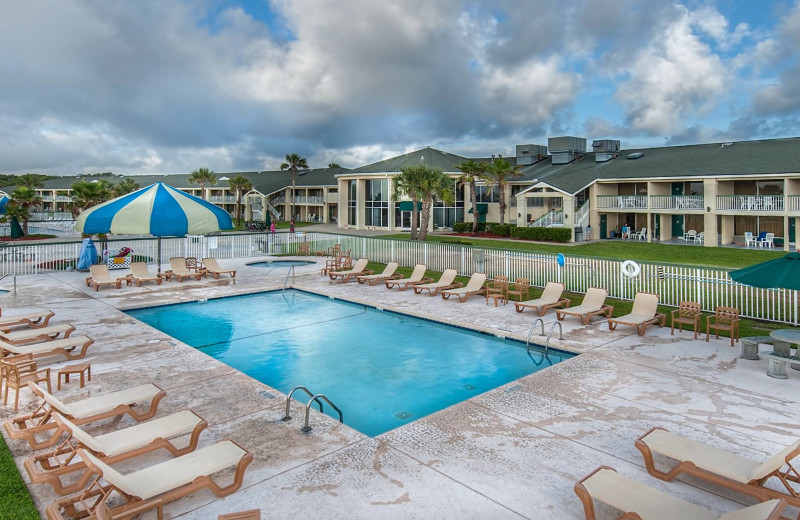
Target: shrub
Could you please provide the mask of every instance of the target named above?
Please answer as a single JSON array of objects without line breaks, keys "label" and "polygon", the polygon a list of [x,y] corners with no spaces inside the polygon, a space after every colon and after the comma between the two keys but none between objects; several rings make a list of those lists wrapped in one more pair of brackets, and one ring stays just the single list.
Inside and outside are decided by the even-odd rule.
[{"label": "shrub", "polygon": [[453,231],[457,233],[463,233],[470,232],[472,228],[472,222],[457,222],[453,224]]},{"label": "shrub", "polygon": [[511,236],[511,229],[516,226],[510,224],[506,224],[502,225],[498,224],[493,224],[491,232],[496,235],[503,236]]},{"label": "shrub", "polygon": [[572,230],[568,228],[556,228],[534,227],[514,227],[510,229],[510,235],[515,238],[519,238],[540,241],[569,242],[572,235]]}]

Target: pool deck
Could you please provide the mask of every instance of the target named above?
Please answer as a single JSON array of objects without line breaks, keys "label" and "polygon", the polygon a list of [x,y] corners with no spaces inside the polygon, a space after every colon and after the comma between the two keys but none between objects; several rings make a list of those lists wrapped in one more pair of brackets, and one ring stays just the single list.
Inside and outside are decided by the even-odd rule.
[{"label": "pool deck", "polygon": [[[670,336],[669,328],[650,327],[643,338],[628,326],[609,331],[604,319],[596,318],[586,327],[573,318],[564,321],[564,339],[551,344],[583,354],[375,438],[369,438],[315,411],[310,434],[301,433],[302,408],[295,404],[291,421],[283,422],[284,395],[125,315],[123,309],[278,289],[283,286],[288,269],[244,267],[245,260],[221,261],[222,266],[239,268],[235,285],[227,275],[214,279],[92,290],[83,284],[87,273],[66,272],[18,277],[18,294],[0,296],[4,316],[29,307],[46,307],[57,313],[52,322],[70,322],[97,342],[88,350],[94,379],[81,390],[74,379],[56,395],[68,401],[152,381],[167,391],[158,416],[190,408],[209,421],[209,428],[201,435],[201,447],[228,437],[254,453],[240,491],[220,500],[205,490],[165,506],[165,518],[214,519],[222,513],[260,508],[263,518],[476,518],[583,519],[582,505],[572,490],[575,482],[601,464],[662,490],[720,513],[753,501],[693,478],[667,484],[648,476],[633,441],[652,426],[659,426],[756,459],[775,452],[800,436],[800,374],[790,369],[788,381],[766,376],[768,360],[740,360],[740,343],[731,349],[728,338],[693,341],[691,332]],[[317,266],[298,267],[291,286],[317,293],[523,339],[534,316],[528,311],[518,315],[512,306],[487,306],[483,297],[473,297],[466,303],[352,283],[340,284],[321,277]],[[28,485],[41,513],[56,497],[49,485]],[[166,459],[166,453],[158,452],[118,465],[124,471]],[[6,440],[20,468],[31,452],[26,442]],[[97,423],[86,429],[96,434],[133,424],[127,419]],[[35,404],[29,391],[22,391],[20,413],[32,410]],[[600,506],[597,518],[617,518],[612,509]],[[75,363],[44,359],[42,365],[54,368]],[[3,420],[16,415],[7,407],[0,407]],[[545,317],[546,327],[556,319],[552,310]],[[268,319],[270,309],[254,309]],[[347,417],[348,403],[338,403]],[[141,518],[155,518],[153,511]]]}]

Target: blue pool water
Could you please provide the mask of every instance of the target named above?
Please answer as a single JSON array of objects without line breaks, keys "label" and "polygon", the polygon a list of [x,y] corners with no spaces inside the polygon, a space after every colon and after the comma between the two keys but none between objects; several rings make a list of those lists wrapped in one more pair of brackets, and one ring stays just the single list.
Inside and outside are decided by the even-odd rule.
[{"label": "blue pool water", "polygon": [[294,260],[272,260],[268,261],[253,262],[245,265],[253,267],[273,267],[271,268],[280,267],[303,266],[315,264],[316,262],[312,261]]},{"label": "blue pool water", "polygon": [[323,393],[344,412],[344,423],[370,436],[375,436],[568,358],[572,354],[551,350],[546,358],[540,350],[528,351],[523,344],[461,329],[298,291],[264,293],[128,311],[130,315],[174,337],[284,393],[301,384],[314,393]]}]

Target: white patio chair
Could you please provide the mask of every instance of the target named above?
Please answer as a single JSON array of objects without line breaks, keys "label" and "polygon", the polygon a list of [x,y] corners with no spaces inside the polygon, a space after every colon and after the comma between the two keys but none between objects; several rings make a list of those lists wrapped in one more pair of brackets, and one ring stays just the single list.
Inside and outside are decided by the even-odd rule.
[{"label": "white patio chair", "polygon": [[756,239],[753,234],[752,232],[745,232],[744,234],[745,244],[748,249],[751,245],[753,246],[757,246]]},{"label": "white patio chair", "polygon": [[704,242],[704,232],[699,232],[695,237],[694,241],[697,243],[703,244]]},{"label": "white patio chair", "polygon": [[775,234],[773,233],[767,233],[765,237],[759,241],[759,247],[770,247],[770,248],[774,246],[774,238]]},{"label": "white patio chair", "polygon": [[647,228],[643,227],[640,232],[634,232],[630,235],[632,239],[641,240],[645,240],[646,242],[647,236]]},{"label": "white patio chair", "polygon": [[696,230],[688,230],[688,231],[684,233],[684,235],[683,239],[688,242],[690,242],[688,241],[694,242],[696,238],[697,232]]}]

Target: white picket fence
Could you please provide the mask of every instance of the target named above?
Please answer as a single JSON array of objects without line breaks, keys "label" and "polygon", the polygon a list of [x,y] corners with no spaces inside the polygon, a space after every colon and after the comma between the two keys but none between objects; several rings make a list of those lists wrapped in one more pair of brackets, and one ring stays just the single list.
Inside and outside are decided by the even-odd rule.
[{"label": "white picket fence", "polygon": [[[676,306],[682,301],[698,301],[707,312],[718,306],[737,307],[743,316],[798,325],[798,292],[784,289],[762,289],[740,284],[730,279],[727,270],[641,262],[641,273],[632,279],[624,275],[621,266],[623,261],[565,255],[564,266],[559,265],[557,255],[436,243],[400,241],[380,238],[320,233],[251,233],[162,239],[162,262],[167,263],[170,257],[211,256],[221,259],[244,258],[296,252],[298,243],[308,242],[312,252],[326,249],[337,243],[352,256],[382,263],[393,261],[408,267],[424,263],[430,270],[441,271],[452,267],[465,276],[479,270],[491,278],[503,274],[511,279],[527,278],[532,286],[543,287],[549,280],[564,283],[566,291],[582,293],[589,287],[604,287],[612,298],[631,300],[637,292],[656,292],[662,305]],[[32,274],[62,269],[77,259],[81,246],[80,241],[37,245],[25,243],[0,248],[0,274]],[[145,256],[155,262],[158,241],[154,238],[95,241],[98,251],[104,248],[114,253],[123,247],[132,248],[136,256]]]}]

